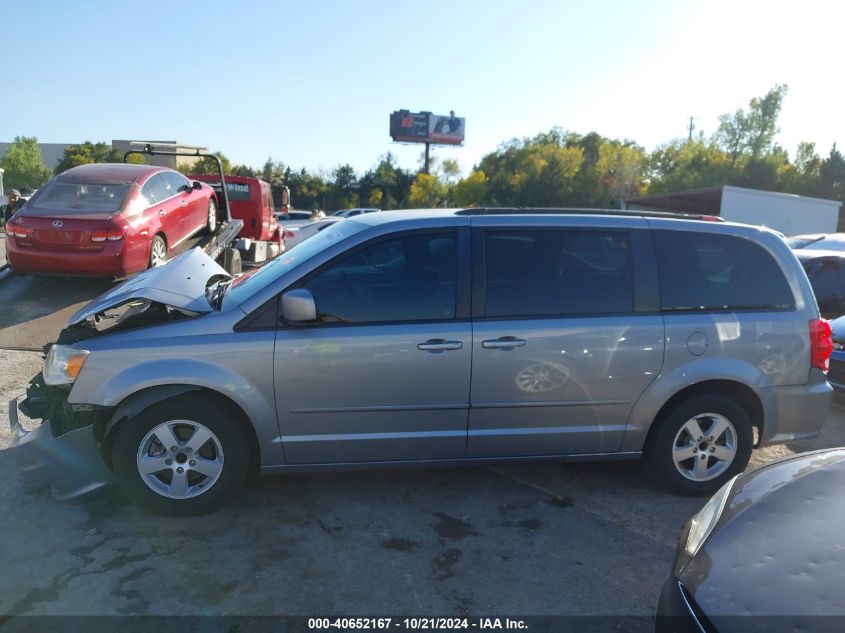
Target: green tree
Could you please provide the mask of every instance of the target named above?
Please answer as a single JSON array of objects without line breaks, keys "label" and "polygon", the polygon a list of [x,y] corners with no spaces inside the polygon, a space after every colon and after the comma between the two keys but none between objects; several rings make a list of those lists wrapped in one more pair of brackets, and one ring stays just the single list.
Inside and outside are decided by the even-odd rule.
[{"label": "green tree", "polygon": [[455,205],[459,207],[475,207],[484,205],[487,199],[488,191],[487,193],[488,179],[483,170],[478,169],[471,172],[466,178],[462,179],[456,183],[452,190],[452,200]]},{"label": "green tree", "polygon": [[773,149],[774,138],[779,130],[777,124],[783,101],[788,89],[786,85],[776,85],[763,98],[751,98],[748,111],[738,109],[732,114],[721,115],[716,140],[729,155],[731,160],[731,165],[734,165],[744,156],[752,160],[758,160]]},{"label": "green tree", "polygon": [[[93,143],[88,140],[83,143],[70,145],[66,147],[60,160],[55,169],[56,174],[61,173],[71,168],[85,164],[114,162],[122,162],[123,156],[116,150],[112,149],[111,145],[104,142]],[[139,159],[142,164],[144,158],[140,155],[130,155],[134,162]]]},{"label": "green tree", "polygon": [[440,207],[446,202],[448,193],[448,188],[445,182],[433,174],[419,173],[412,182],[408,197],[408,203],[411,208],[429,208]]},{"label": "green tree", "polygon": [[727,152],[714,141],[706,141],[701,137],[690,141],[686,139],[677,139],[657,148],[650,156],[648,162],[648,171],[650,178],[649,193],[660,193],[669,191],[698,188],[728,184],[736,184],[736,171]]},{"label": "green tree", "polygon": [[[191,165],[179,165],[178,170],[184,174],[219,174],[219,168],[216,160],[208,157],[203,157]],[[213,152],[221,161],[224,174],[231,174],[233,167],[228,158],[221,152]]]},{"label": "green tree", "polygon": [[5,171],[3,177],[5,188],[39,188],[50,176],[50,172],[45,165],[38,145],[36,137],[16,136],[13,143],[0,161],[0,165]]}]

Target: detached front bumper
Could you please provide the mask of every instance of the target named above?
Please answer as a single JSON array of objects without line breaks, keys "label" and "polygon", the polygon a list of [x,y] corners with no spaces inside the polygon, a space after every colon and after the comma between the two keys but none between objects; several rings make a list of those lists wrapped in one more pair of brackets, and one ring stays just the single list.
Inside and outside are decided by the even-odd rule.
[{"label": "detached front bumper", "polygon": [[93,426],[87,426],[69,431],[57,437],[52,435],[52,426],[46,418],[39,427],[31,431],[25,430],[19,420],[19,406],[16,398],[9,402],[9,421],[11,429],[11,454],[22,471],[33,480],[50,486],[58,499],[70,499],[103,487],[114,482],[113,474],[103,460],[93,433]]}]

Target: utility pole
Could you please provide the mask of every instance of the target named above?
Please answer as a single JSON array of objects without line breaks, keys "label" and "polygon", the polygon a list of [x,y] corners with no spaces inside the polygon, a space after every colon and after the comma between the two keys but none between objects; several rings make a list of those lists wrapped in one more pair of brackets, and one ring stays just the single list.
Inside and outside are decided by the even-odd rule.
[{"label": "utility pole", "polygon": [[692,137],[694,129],[694,123],[693,121],[694,119],[691,115],[689,118],[689,122],[688,131],[689,129],[688,137],[688,141],[692,142]]},{"label": "utility pole", "polygon": [[424,168],[423,170],[425,174],[429,174],[430,152],[430,143],[426,141],[425,145],[425,149]]}]

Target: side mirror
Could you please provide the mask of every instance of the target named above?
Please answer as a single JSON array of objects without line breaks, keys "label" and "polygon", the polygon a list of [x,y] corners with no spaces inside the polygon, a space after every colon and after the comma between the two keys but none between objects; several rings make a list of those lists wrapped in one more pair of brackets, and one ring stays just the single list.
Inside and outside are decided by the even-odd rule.
[{"label": "side mirror", "polygon": [[192,184],[192,189],[194,190],[198,190],[202,189],[202,183],[198,181],[193,181]]},{"label": "side mirror", "polygon": [[302,288],[298,288],[284,293],[281,298],[281,311],[283,321],[294,324],[313,322],[317,320],[317,313],[316,304],[312,293],[306,289]]}]

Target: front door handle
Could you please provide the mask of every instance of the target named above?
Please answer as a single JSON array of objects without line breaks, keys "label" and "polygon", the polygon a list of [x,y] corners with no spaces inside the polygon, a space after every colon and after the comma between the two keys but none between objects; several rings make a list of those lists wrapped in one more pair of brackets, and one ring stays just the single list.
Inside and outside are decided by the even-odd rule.
[{"label": "front door handle", "polygon": [[166,215],[166,211],[162,209],[163,210],[159,210],[159,215],[162,216]]},{"label": "front door handle", "polygon": [[424,351],[440,351],[457,350],[462,349],[462,342],[458,341],[447,341],[443,339],[431,339],[423,343],[417,345],[417,349]]},{"label": "front door handle", "polygon": [[494,339],[484,340],[481,344],[484,349],[511,349],[524,346],[527,342],[523,339],[521,339],[511,336],[507,336]]},{"label": "front door handle", "polygon": [[180,202],[182,207],[186,207],[188,203],[186,203],[188,202],[184,200]]}]

